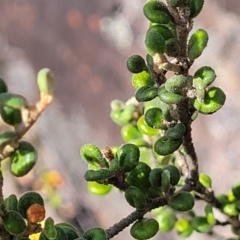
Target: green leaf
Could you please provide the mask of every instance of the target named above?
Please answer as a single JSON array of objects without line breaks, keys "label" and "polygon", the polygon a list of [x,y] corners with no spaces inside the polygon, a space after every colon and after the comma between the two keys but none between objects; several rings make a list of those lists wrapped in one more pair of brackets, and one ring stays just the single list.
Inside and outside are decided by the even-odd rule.
[{"label": "green leaf", "polygon": [[191,193],[183,191],[182,191],[175,193],[171,198],[168,204],[172,209],[179,211],[188,211],[192,209],[194,205],[194,199]]},{"label": "green leaf", "polygon": [[2,108],[1,106],[1,110],[0,113],[3,121],[8,124],[11,125],[15,126],[16,125],[20,124],[22,121],[22,116],[21,111],[10,107],[4,106]]},{"label": "green leaf", "polygon": [[156,235],[159,229],[159,225],[157,221],[154,219],[144,218],[135,222],[132,226],[130,230],[131,235],[136,239],[141,240],[149,239]]},{"label": "green leaf", "polygon": [[127,60],[127,64],[126,62],[127,68],[128,70],[133,73],[141,73],[143,71],[147,70],[147,67],[145,61],[142,57],[143,56],[137,55],[134,55],[130,56]]},{"label": "green leaf", "polygon": [[92,228],[83,233],[82,237],[88,240],[107,240],[106,232],[101,228]]},{"label": "green leaf", "polygon": [[114,176],[114,171],[107,169],[101,169],[97,170],[87,170],[84,175],[85,180],[88,181],[101,181],[106,180]]},{"label": "green leaf", "polygon": [[26,228],[26,224],[22,216],[17,212],[13,210],[9,210],[3,217],[3,225],[6,230],[10,233],[14,235],[18,235],[24,232]]},{"label": "green leaf", "polygon": [[168,127],[170,128],[166,131],[166,134],[165,134],[168,139],[170,139],[174,140],[182,138],[186,130],[186,128],[184,124],[182,123],[178,123],[172,127]]},{"label": "green leaf", "polygon": [[203,173],[200,173],[199,176],[199,182],[206,188],[211,188],[212,182],[211,178],[207,175]]},{"label": "green leaf", "polygon": [[163,2],[155,0],[150,1],[146,2],[143,8],[144,15],[145,15],[147,19],[151,21],[153,23],[166,24],[170,22],[171,22],[172,18],[166,6]]},{"label": "green leaf", "polygon": [[4,205],[7,211],[14,210],[14,211],[18,211],[18,200],[16,195],[15,194],[11,194],[11,195],[4,199]]},{"label": "green leaf", "polygon": [[149,176],[151,169],[146,163],[140,162],[139,163],[131,172],[129,172],[126,178],[126,180],[129,184],[129,185],[137,187],[145,193],[146,193],[148,189],[151,185],[149,181]]},{"label": "green leaf", "polygon": [[176,222],[175,227],[179,236],[182,237],[188,237],[192,234],[193,230],[193,226],[192,228],[190,221],[189,221],[186,219],[182,218],[180,219]]},{"label": "green leaf", "polygon": [[177,185],[180,179],[180,173],[178,169],[175,165],[168,165],[164,167],[163,170],[168,170],[170,173],[170,181],[171,185],[175,186],[176,185]]},{"label": "green leaf", "polygon": [[131,186],[127,188],[125,192],[125,197],[128,203],[133,207],[139,209],[143,209],[146,204],[146,199],[145,195],[139,188],[132,186]]},{"label": "green leaf", "polygon": [[151,28],[147,31],[146,35],[145,40],[145,46],[148,52],[151,56],[154,56],[156,53],[163,54],[165,50],[165,41],[163,37],[159,32],[154,29]]},{"label": "green leaf", "polygon": [[28,105],[26,99],[22,96],[17,94],[5,93],[1,93],[0,96],[0,106],[6,106],[14,109],[21,110],[22,108],[26,108]]},{"label": "green leaf", "polygon": [[195,231],[202,233],[206,233],[210,231],[211,231],[212,227],[212,225],[210,225],[207,221],[205,217],[197,216],[192,219],[192,227],[193,227]]},{"label": "green leaf", "polygon": [[194,108],[203,114],[211,114],[219,110],[224,104],[226,99],[226,95],[225,94],[220,88],[216,87],[211,87],[206,93],[203,101],[200,101],[197,99],[192,100]]},{"label": "green leaf", "polygon": [[194,80],[200,78],[201,80],[202,85],[204,88],[208,86],[212,83],[213,83],[216,78],[216,74],[214,70],[210,67],[208,66],[204,66],[200,68],[195,72],[193,79],[193,80],[194,85],[197,85],[197,82],[194,82],[195,81],[197,80]]},{"label": "green leaf", "polygon": [[165,50],[166,54],[170,57],[176,57],[180,56],[182,50],[181,45],[177,38],[171,38],[167,40],[166,39],[165,46]]},{"label": "green leaf", "polygon": [[44,234],[47,238],[47,239],[51,240],[55,240],[57,236],[57,231],[54,225],[54,220],[50,217],[49,217],[45,220],[43,232]]},{"label": "green leaf", "polygon": [[159,187],[161,187],[162,183],[162,179],[161,175],[163,171],[163,169],[161,168],[155,168],[153,169],[152,169],[149,175],[149,180],[152,186]]},{"label": "green leaf", "polygon": [[191,60],[193,61],[194,60],[200,56],[207,45],[208,41],[208,36],[207,32],[203,29],[199,29],[193,33],[190,38],[188,45],[188,55],[190,59]]},{"label": "green leaf", "polygon": [[161,208],[157,214],[156,219],[159,225],[159,230],[163,232],[167,232],[171,231],[174,227],[177,220],[175,213],[171,210],[166,207],[161,207]]},{"label": "green leaf", "polygon": [[190,18],[194,18],[201,12],[204,2],[204,0],[188,0],[188,4],[190,9]]},{"label": "green leaf", "polygon": [[102,196],[105,195],[111,191],[112,187],[113,186],[109,185],[100,184],[96,182],[88,182],[88,191],[93,194],[98,196]]},{"label": "green leaf", "polygon": [[117,151],[116,156],[119,160],[119,165],[127,172],[131,171],[136,167],[139,162],[140,155],[140,151],[138,147],[136,145],[129,143],[121,146]]},{"label": "green leaf", "polygon": [[175,151],[180,147],[182,143],[182,139],[181,138],[177,139],[170,139],[165,136],[164,136],[162,137],[161,137],[155,142],[153,147],[155,152],[159,155],[161,155],[165,156],[171,154]]},{"label": "green leaf", "polygon": [[11,169],[10,169],[12,174],[17,177],[20,177],[25,175],[33,168],[37,161],[37,153],[34,147],[29,143],[24,141],[20,141],[18,146],[13,153],[10,154],[11,164]]},{"label": "green leaf", "polygon": [[1,134],[0,135],[0,148],[3,148],[10,143],[16,141],[18,138],[18,136],[16,132],[10,131],[6,131],[8,132],[5,132]]},{"label": "green leaf", "polygon": [[44,94],[52,96],[53,94],[53,75],[49,68],[44,68],[39,71],[37,77],[37,82],[40,92]]},{"label": "green leaf", "polygon": [[75,240],[77,237],[78,239],[78,234],[75,228],[72,226],[68,224],[64,223],[59,223],[55,225],[56,229],[58,230],[59,228],[62,229],[67,237],[68,240],[74,239]]},{"label": "green leaf", "polygon": [[136,125],[132,124],[128,124],[124,125],[121,129],[121,135],[124,141],[128,142],[129,141],[134,139],[138,139],[142,137],[142,135],[139,131]]},{"label": "green leaf", "polygon": [[144,115],[143,115],[138,119],[137,126],[138,128],[141,133],[151,136],[157,135],[159,134],[159,130],[157,129],[155,129],[151,127],[147,124],[145,120]]},{"label": "green leaf", "polygon": [[179,94],[183,93],[184,89],[190,81],[191,77],[187,76],[180,75],[176,75],[167,79],[167,81],[165,83],[165,88],[168,92],[175,93],[179,93]]},{"label": "green leaf", "polygon": [[133,85],[135,89],[137,89],[144,86],[152,86],[154,85],[154,81],[152,79],[150,74],[146,71],[142,71],[142,72],[135,74],[133,74],[132,79],[132,85]]},{"label": "green leaf", "polygon": [[138,89],[137,90],[135,94],[135,96],[138,102],[143,102],[150,101],[155,98],[157,97],[158,93],[158,89],[157,87],[149,86],[143,86]]},{"label": "green leaf", "polygon": [[172,93],[167,91],[165,87],[165,84],[162,84],[159,89],[158,91],[158,95],[161,101],[167,104],[176,104],[182,101],[183,100],[183,96],[180,94]]},{"label": "green leaf", "polygon": [[234,184],[232,188],[233,195],[238,199],[240,199],[240,182],[238,182]]},{"label": "green leaf", "polygon": [[163,121],[163,114],[161,109],[156,107],[155,107],[147,110],[144,116],[145,118],[145,122],[151,127],[157,129],[166,129],[166,127]]},{"label": "green leaf", "polygon": [[166,42],[169,38],[170,39],[174,37],[174,35],[169,28],[163,25],[157,24],[153,24],[155,25],[150,26],[151,31],[155,31],[159,33],[164,39]]}]

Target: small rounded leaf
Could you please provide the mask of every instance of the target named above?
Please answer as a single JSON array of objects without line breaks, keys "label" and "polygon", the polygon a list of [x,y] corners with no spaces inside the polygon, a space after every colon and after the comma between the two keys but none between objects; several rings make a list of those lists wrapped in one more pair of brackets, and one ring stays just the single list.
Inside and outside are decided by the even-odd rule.
[{"label": "small rounded leaf", "polygon": [[14,211],[18,211],[18,200],[16,195],[15,194],[11,194],[10,196],[5,199],[4,200],[4,205],[7,211],[14,210]]},{"label": "small rounded leaf", "polygon": [[157,97],[158,93],[158,89],[157,87],[149,86],[144,86],[137,89],[137,90],[135,94],[135,96],[138,102],[143,102],[150,101],[155,98]]},{"label": "small rounded leaf", "polygon": [[159,130],[157,129],[155,129],[151,127],[147,124],[145,120],[144,115],[143,115],[138,119],[137,126],[138,128],[141,133],[151,136],[157,135],[159,134]]},{"label": "small rounded leaf", "polygon": [[165,156],[171,154],[175,151],[180,147],[182,143],[182,139],[181,138],[177,139],[170,139],[164,136],[162,137],[160,137],[154,144],[154,151],[159,155]]},{"label": "small rounded leaf", "polygon": [[119,165],[127,172],[131,171],[132,170],[136,167],[139,162],[140,152],[139,148],[136,145],[129,143],[121,146],[117,151],[116,156],[118,160],[119,158]]},{"label": "small rounded leaf", "polygon": [[163,2],[155,0],[150,1],[146,2],[143,8],[144,15],[145,15],[147,19],[151,21],[153,23],[166,24],[170,22],[171,22],[172,18],[166,6]]},{"label": "small rounded leaf", "polygon": [[157,187],[161,187],[162,183],[162,180],[161,175],[163,171],[163,169],[161,168],[155,168],[153,169],[152,169],[149,175],[149,180],[152,186]]},{"label": "small rounded leaf", "polygon": [[145,70],[147,69],[145,61],[142,56],[138,55],[134,55],[130,56],[127,60],[127,64],[126,62],[127,68],[128,70],[133,73],[140,73]]},{"label": "small rounded leaf", "polygon": [[132,226],[130,230],[131,235],[136,239],[141,240],[149,239],[156,235],[159,229],[159,225],[157,221],[154,219],[143,218],[135,222]]},{"label": "small rounded leaf", "polygon": [[171,231],[174,227],[177,220],[175,213],[170,209],[165,207],[162,207],[160,211],[157,214],[156,219],[159,225],[159,230],[163,232],[167,232]]},{"label": "small rounded leaf", "polygon": [[146,204],[146,199],[145,195],[139,188],[132,186],[131,186],[127,188],[125,192],[125,197],[128,203],[133,207],[139,209],[143,209]]},{"label": "small rounded leaf", "polygon": [[192,227],[193,227],[195,231],[202,233],[206,233],[210,231],[211,231],[212,227],[213,226],[208,223],[206,218],[205,217],[197,216],[192,219]]},{"label": "small rounded leaf", "polygon": [[168,204],[172,209],[179,211],[188,211],[192,209],[194,205],[194,199],[191,193],[183,191],[182,191],[175,193],[171,198]]},{"label": "small rounded leaf", "polygon": [[46,239],[56,239],[57,235],[57,231],[54,225],[54,220],[50,217],[48,217],[45,221],[43,230],[43,234],[48,238]]},{"label": "small rounded leaf", "polygon": [[176,104],[183,100],[183,96],[180,94],[172,93],[167,91],[165,87],[165,84],[161,85],[161,86],[158,91],[158,95],[161,101],[167,104]]},{"label": "small rounded leaf", "polygon": [[226,95],[225,94],[220,88],[216,87],[212,87],[206,93],[203,101],[199,101],[198,99],[194,99],[193,101],[193,105],[196,110],[203,114],[211,114],[219,110],[224,104],[226,99]]},{"label": "small rounded leaf", "polygon": [[193,61],[194,60],[200,56],[207,45],[208,41],[208,36],[207,32],[203,29],[198,29],[198,30],[194,32],[191,36],[189,40],[188,47],[188,55],[190,59],[191,60]]},{"label": "small rounded leaf", "polygon": [[5,229],[10,233],[14,235],[18,235],[24,232],[26,228],[26,224],[22,216],[17,212],[13,210],[9,211],[3,216],[3,224]]},{"label": "small rounded leaf", "polygon": [[193,229],[190,222],[186,219],[182,218],[183,219],[180,219],[176,222],[175,227],[179,236],[182,237],[188,237],[192,234],[193,230]]},{"label": "small rounded leaf", "polygon": [[101,228],[92,228],[83,233],[82,237],[88,240],[107,240],[106,232]]},{"label": "small rounded leaf", "polygon": [[186,87],[188,83],[190,78],[186,76],[180,75],[176,75],[174,76],[173,76],[167,79],[167,81],[165,83],[165,88],[168,92],[177,93],[182,93],[184,88]]},{"label": "small rounded leaf", "polygon": [[224,204],[223,211],[224,213],[230,216],[238,216],[239,214],[238,210],[235,203],[230,203],[225,205]]},{"label": "small rounded leaf", "polygon": [[163,54],[165,50],[165,41],[163,37],[159,32],[152,28],[151,28],[147,31],[145,39],[145,46],[148,52],[151,56],[155,55],[157,53]]},{"label": "small rounded leaf", "polygon": [[204,0],[188,0],[188,4],[190,9],[190,16],[188,17],[193,18],[194,18],[201,12],[204,2]]},{"label": "small rounded leaf", "polygon": [[20,124],[22,122],[22,118],[21,111],[17,109],[12,108],[7,106],[3,106],[2,108],[1,106],[1,110],[0,113],[3,121],[8,124],[11,125],[15,126],[16,125]]},{"label": "small rounded leaf", "polygon": [[186,130],[186,128],[184,124],[182,123],[178,123],[174,126],[169,128],[166,132],[166,137],[169,139],[174,139],[172,140],[182,138]]},{"label": "small rounded leaf", "polygon": [[172,38],[168,39],[165,43],[165,50],[166,54],[170,57],[176,57],[180,56],[181,52],[181,47],[180,43],[177,38]]},{"label": "small rounded leaf", "polygon": [[151,169],[146,163],[141,162],[127,175],[126,180],[129,184],[129,185],[134,186],[138,188],[144,192],[145,193],[151,185],[149,181],[149,176]]},{"label": "small rounded leaf", "polygon": [[153,30],[158,32],[164,39],[166,42],[169,38],[170,39],[174,37],[174,35],[168,27],[163,25],[155,24],[150,27],[151,31]]},{"label": "small rounded leaf", "polygon": [[152,86],[154,85],[154,81],[152,80],[151,76],[148,72],[144,71],[140,72],[142,73],[133,74],[132,79],[132,84],[135,89],[137,89],[144,86]]},{"label": "small rounded leaf", "polygon": [[95,166],[99,166],[99,164],[101,161],[101,160],[103,157],[102,153],[98,147],[93,144],[86,144],[84,145],[83,145],[80,151],[80,154],[82,158],[90,164]]},{"label": "small rounded leaf", "polygon": [[170,173],[170,181],[171,185],[175,186],[176,185],[177,185],[180,179],[180,173],[178,169],[175,165],[168,165],[164,167],[163,170],[168,170]]},{"label": "small rounded leaf", "polygon": [[200,173],[199,176],[199,182],[206,188],[211,188],[212,182],[211,178],[207,175],[203,173]]},{"label": "small rounded leaf", "polygon": [[207,66],[204,66],[202,67],[196,71],[193,78],[196,79],[200,78],[202,81],[203,88],[204,87],[206,87],[210,85],[214,81],[216,77],[216,73],[215,72],[211,67]]},{"label": "small rounded leaf", "polygon": [[152,108],[151,108],[147,110],[144,116],[145,117],[145,121],[150,127],[158,129],[165,129],[166,127],[163,122],[163,114],[161,109],[156,107]]},{"label": "small rounded leaf", "polygon": [[112,177],[114,176],[114,172],[113,170],[105,169],[100,169],[98,170],[87,170],[84,175],[85,180],[88,181],[100,181],[107,180],[107,179]]},{"label": "small rounded leaf", "polygon": [[204,211],[205,209],[205,215],[208,223],[212,225],[215,225],[216,224],[216,220],[214,216],[213,209],[212,205],[208,204],[206,205]]},{"label": "small rounded leaf", "polygon": [[34,147],[29,143],[24,141],[20,141],[19,144],[18,148],[12,153],[10,154],[11,164],[11,172],[14,176],[19,177],[26,175],[34,166],[36,164],[37,158],[37,153]]},{"label": "small rounded leaf", "polygon": [[66,223],[59,223],[55,225],[56,229],[58,230],[60,228],[62,229],[67,237],[68,240],[74,239],[74,240],[78,238],[79,237],[77,232],[75,228],[72,226]]},{"label": "small rounded leaf", "polygon": [[0,148],[3,148],[8,144],[17,140],[18,138],[18,134],[16,132],[10,131],[6,131],[8,132],[5,132],[1,134],[0,135]]},{"label": "small rounded leaf", "polygon": [[21,110],[19,109],[26,108],[28,105],[27,100],[22,96],[17,94],[13,94],[5,92],[0,94],[0,106],[6,106],[11,108]]},{"label": "small rounded leaf", "polygon": [[131,124],[128,124],[124,125],[121,129],[121,135],[124,141],[128,142],[129,141],[133,139],[137,139],[142,137],[142,135],[139,131],[136,125]]},{"label": "small rounded leaf", "polygon": [[44,206],[44,201],[42,197],[39,193],[35,192],[28,192],[24,194],[19,198],[18,206],[18,210],[21,215],[25,218],[27,218],[27,211],[30,206],[34,204],[38,204],[42,206]]},{"label": "small rounded leaf", "polygon": [[53,75],[50,69],[46,68],[39,70],[37,77],[37,82],[40,92],[46,95],[53,95]]},{"label": "small rounded leaf", "polygon": [[109,185],[100,184],[96,182],[88,182],[88,191],[93,194],[98,196],[102,196],[105,195],[111,191],[112,187],[113,186]]}]

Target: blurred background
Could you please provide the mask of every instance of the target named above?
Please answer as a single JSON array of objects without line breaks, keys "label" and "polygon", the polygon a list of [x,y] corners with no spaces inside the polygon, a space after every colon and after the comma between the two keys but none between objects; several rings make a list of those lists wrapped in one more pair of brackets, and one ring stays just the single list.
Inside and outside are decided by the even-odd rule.
[{"label": "blurred background", "polygon": [[[142,13],[143,0],[90,0],[0,0],[0,75],[7,83],[10,91],[24,95],[31,103],[35,103],[39,97],[36,81],[36,74],[41,68],[48,67],[53,71],[55,78],[55,97],[54,102],[44,113],[24,139],[30,139],[34,142],[39,154],[39,159],[34,173],[20,179],[14,179],[5,172],[8,179],[5,183],[5,197],[13,192],[21,193],[22,191],[39,188],[39,179],[42,172],[54,169],[60,173],[59,186],[60,199],[56,198],[59,204],[56,211],[49,208],[47,216],[54,215],[58,222],[64,220],[80,225],[85,229],[98,225],[107,228],[134,210],[122,199],[121,194],[114,191],[103,197],[97,197],[89,195],[83,175],[88,166],[80,159],[79,150],[84,143],[93,143],[102,148],[109,146],[119,145],[123,143],[120,137],[120,128],[112,122],[109,116],[111,99],[120,99],[125,101],[133,95],[134,89],[131,85],[131,75],[125,68],[126,59],[131,54],[137,53],[145,56],[144,41],[146,29],[148,24]],[[201,57],[196,61],[192,69],[192,75],[197,68],[207,65],[215,69],[218,77],[214,84],[223,88],[227,96],[227,101],[223,109],[212,116],[200,116],[193,124],[193,130],[195,146],[199,157],[199,170],[212,176],[214,190],[217,194],[228,192],[233,184],[240,180],[239,169],[240,147],[240,86],[239,82],[240,66],[240,32],[239,19],[240,9],[238,0],[212,0],[206,2],[203,11],[195,21],[194,28],[206,28],[210,37],[208,46]],[[177,239],[175,231],[171,234],[160,234],[154,239]],[[127,230],[113,239],[132,239]],[[190,239],[202,239],[202,236],[196,233]],[[220,229],[224,236],[230,233]]]}]

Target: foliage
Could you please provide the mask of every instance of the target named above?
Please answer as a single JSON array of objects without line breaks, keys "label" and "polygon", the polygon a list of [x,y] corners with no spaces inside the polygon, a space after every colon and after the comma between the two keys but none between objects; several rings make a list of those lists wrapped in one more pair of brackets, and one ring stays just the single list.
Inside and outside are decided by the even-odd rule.
[{"label": "foliage", "polygon": [[[103,151],[93,144],[85,144],[80,151],[81,157],[87,162],[89,167],[84,176],[88,184],[89,191],[97,195],[104,195],[116,188],[123,192],[127,203],[135,209],[132,213],[108,229],[94,228],[86,230],[82,235],[75,229],[66,223],[55,223],[51,217],[45,218],[45,211],[43,198],[38,192],[26,192],[18,199],[15,193],[5,198],[2,193],[3,179],[1,174],[0,181],[1,186],[0,199],[1,212],[0,238],[8,240],[12,239],[25,240],[29,239],[52,240],[106,240],[112,238],[131,224],[130,233],[134,239],[149,239],[156,235],[159,231],[168,232],[174,229],[180,237],[189,237],[194,231],[202,233],[213,235],[215,225],[221,226],[230,225],[238,240],[240,235],[240,183],[234,183],[229,195],[221,195],[216,197],[211,186],[211,178],[205,174],[198,171],[198,160],[192,140],[191,127],[193,121],[197,118],[198,114],[213,114],[224,105],[226,97],[221,89],[212,85],[216,78],[216,72],[209,66],[203,66],[190,76],[189,71],[195,60],[200,57],[208,42],[208,33],[202,28],[189,35],[194,23],[193,19],[202,11],[204,0],[167,0],[167,4],[157,0],[148,0],[143,7],[143,13],[150,22],[145,39],[145,45],[148,53],[146,58],[136,54],[129,57],[126,64],[127,69],[133,74],[132,79],[133,86],[136,90],[134,97],[125,102],[118,100],[113,100],[111,104],[111,119],[121,127],[121,135],[125,143],[117,148],[106,147]],[[37,160],[37,153],[35,149],[30,143],[20,140],[31,127],[43,111],[51,102],[53,98],[52,74],[49,69],[43,69],[38,73],[37,82],[40,92],[40,101],[31,107],[23,96],[10,93],[4,81],[0,79],[0,111],[3,121],[14,129],[0,134],[0,161],[10,161],[10,171],[13,175],[18,177],[26,175],[34,166]],[[199,216],[193,209],[197,199],[205,202],[204,215]],[[226,216],[226,221],[222,222],[215,218],[215,210],[219,211]],[[152,217],[144,216],[148,212],[152,212]],[[40,224],[44,219],[44,227]]]}]

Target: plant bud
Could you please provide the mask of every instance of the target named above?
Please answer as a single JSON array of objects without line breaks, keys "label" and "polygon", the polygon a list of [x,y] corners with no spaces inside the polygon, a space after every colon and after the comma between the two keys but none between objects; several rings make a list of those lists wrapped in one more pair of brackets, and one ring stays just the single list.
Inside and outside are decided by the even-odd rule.
[{"label": "plant bud", "polygon": [[171,208],[177,211],[188,211],[192,209],[194,205],[195,204],[194,199],[191,193],[183,191],[181,191],[176,193],[175,193],[171,198],[168,204]]},{"label": "plant bud", "polygon": [[130,230],[131,235],[136,239],[141,240],[149,239],[156,235],[159,229],[159,225],[157,221],[154,219],[143,218],[135,222],[132,226]]},{"label": "plant bud", "polygon": [[203,29],[199,29],[191,35],[188,45],[188,55],[190,59],[191,60],[193,61],[194,60],[200,56],[207,45],[208,41],[208,36],[207,32]]},{"label": "plant bud", "polygon": [[37,153],[34,147],[29,143],[24,141],[20,141],[19,144],[18,148],[14,149],[16,150],[10,154],[11,164],[11,168],[10,170],[13,175],[17,177],[21,177],[25,175],[33,168],[36,163],[37,159]]},{"label": "plant bud", "polygon": [[200,173],[199,176],[199,182],[206,188],[211,188],[212,184],[212,182],[211,178],[207,175],[203,173]]},{"label": "plant bud", "polygon": [[141,102],[150,101],[156,97],[157,97],[158,93],[158,89],[157,87],[149,86],[144,86],[142,87],[141,87],[136,91],[135,96],[138,102]]},{"label": "plant bud", "polygon": [[37,77],[37,82],[40,92],[46,95],[53,95],[53,75],[49,68],[44,68],[39,71]]},{"label": "plant bud", "polygon": [[6,230],[10,233],[14,235],[18,235],[24,232],[26,228],[26,224],[22,216],[18,212],[11,210],[12,211],[8,211],[3,217],[3,225]]},{"label": "plant bud", "polygon": [[139,209],[143,209],[146,204],[146,199],[145,195],[139,188],[132,186],[131,186],[127,188],[125,192],[125,197],[128,203],[133,207]]},{"label": "plant bud", "polygon": [[161,101],[167,104],[176,104],[183,100],[183,96],[179,94],[168,92],[165,87],[165,84],[164,84],[160,86],[158,91],[158,95]]},{"label": "plant bud", "polygon": [[183,137],[184,133],[185,133],[186,129],[185,125],[182,123],[178,123],[174,126],[169,128],[166,132],[166,137],[169,139],[174,139],[172,140],[176,139],[175,140]]},{"label": "plant bud", "polygon": [[182,139],[181,138],[177,139],[169,139],[165,136],[161,137],[154,143],[154,150],[158,155],[162,155],[165,156],[171,154],[175,151],[180,147],[182,143]]},{"label": "plant bud", "polygon": [[168,192],[169,189],[171,184],[170,183],[170,176],[171,178],[170,173],[168,170],[163,170],[162,175],[161,173],[161,178],[162,188],[164,192]]},{"label": "plant bud", "polygon": [[146,123],[151,127],[157,129],[166,129],[166,127],[163,122],[163,114],[161,109],[157,107],[155,107],[147,110],[144,116],[145,120]]},{"label": "plant bud", "polygon": [[143,8],[144,15],[145,15],[147,19],[151,21],[153,23],[166,24],[172,21],[172,18],[166,6],[163,2],[157,0],[154,0],[146,2]]},{"label": "plant bud", "polygon": [[219,110],[224,104],[226,99],[226,95],[225,94],[220,88],[216,87],[212,87],[206,92],[205,97],[203,101],[200,101],[197,99],[192,100],[194,108],[203,114],[211,114]]},{"label": "plant bud", "polygon": [[205,214],[207,221],[210,225],[214,225],[216,224],[216,220],[214,216],[213,209],[213,207],[209,204],[208,203],[205,207]]},{"label": "plant bud", "polygon": [[141,73],[143,71],[147,70],[147,65],[146,67],[145,60],[141,57],[143,56],[137,55],[134,55],[130,56],[127,60],[127,64],[126,62],[127,68],[131,73]]}]

